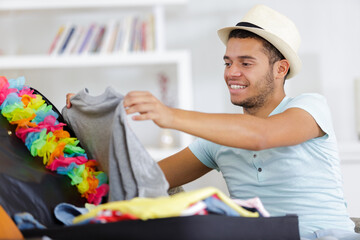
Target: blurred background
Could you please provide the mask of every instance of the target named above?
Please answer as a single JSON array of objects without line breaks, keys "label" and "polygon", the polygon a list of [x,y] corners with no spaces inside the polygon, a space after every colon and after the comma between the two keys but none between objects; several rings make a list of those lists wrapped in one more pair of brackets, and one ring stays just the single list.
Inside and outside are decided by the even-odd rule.
[{"label": "blurred background", "polygon": [[[94,95],[101,94],[108,85],[125,94],[131,90],[148,90],[172,106],[212,113],[228,112],[235,113],[242,110],[231,105],[228,92],[223,79],[223,56],[225,48],[217,36],[216,29],[236,25],[247,11],[256,4],[264,4],[284,14],[294,21],[302,37],[302,42],[299,53],[304,65],[301,73],[285,83],[288,96],[295,96],[304,92],[317,92],[325,96],[331,109],[335,130],[338,138],[345,194],[351,216],[360,216],[360,192],[358,187],[360,168],[360,143],[359,139],[360,119],[360,79],[359,61],[360,47],[360,1],[356,0],[337,1],[333,0],[299,1],[275,0],[224,0],[220,1],[212,0],[148,0],[118,1],[112,0],[100,2],[78,0],[74,1],[2,0],[0,4],[0,27],[2,35],[0,39],[0,74],[12,78],[25,75],[27,84],[39,90],[60,110],[65,106],[65,93],[77,92],[86,87]],[[128,15],[144,17],[147,13],[153,15],[153,47],[149,49],[124,52],[98,52],[81,54],[67,53],[62,54],[49,52],[61,26],[75,25],[78,30],[82,26],[86,29],[89,24],[95,23],[106,26],[115,19],[120,22]],[[190,136],[172,131],[163,132],[151,122],[135,123],[129,120],[132,127],[154,158],[158,160],[181,149],[194,139]],[[227,194],[226,186],[219,173],[214,171],[198,180],[185,186],[188,190],[211,185],[217,187]]]}]

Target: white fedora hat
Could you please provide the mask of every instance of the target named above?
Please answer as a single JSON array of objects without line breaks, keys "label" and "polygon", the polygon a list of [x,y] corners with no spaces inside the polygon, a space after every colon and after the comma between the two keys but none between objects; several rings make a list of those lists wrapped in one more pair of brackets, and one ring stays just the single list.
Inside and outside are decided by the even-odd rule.
[{"label": "white fedora hat", "polygon": [[236,26],[223,28],[218,31],[218,35],[224,44],[227,45],[229,35],[232,30],[237,29],[243,29],[252,32],[265,39],[278,49],[290,63],[290,71],[287,77],[288,79],[296,75],[300,71],[302,64],[297,52],[301,41],[300,35],[294,23],[290,19],[268,7],[263,5],[257,5],[251,9]]}]

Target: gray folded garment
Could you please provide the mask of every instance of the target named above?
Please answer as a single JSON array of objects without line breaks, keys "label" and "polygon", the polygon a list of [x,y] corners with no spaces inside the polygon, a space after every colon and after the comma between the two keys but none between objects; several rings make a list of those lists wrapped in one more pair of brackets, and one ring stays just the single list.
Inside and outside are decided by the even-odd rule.
[{"label": "gray folded garment", "polygon": [[169,185],[163,173],[157,163],[153,160],[127,123],[126,113],[122,101],[124,97],[109,86],[104,93],[98,96],[91,96],[86,88],[81,91],[71,98],[72,108],[63,107],[62,113],[65,120],[74,132],[88,155],[89,159],[94,159],[98,161],[100,165],[100,169],[107,173],[109,178],[109,201],[127,200],[136,197],[153,197],[166,196]]}]

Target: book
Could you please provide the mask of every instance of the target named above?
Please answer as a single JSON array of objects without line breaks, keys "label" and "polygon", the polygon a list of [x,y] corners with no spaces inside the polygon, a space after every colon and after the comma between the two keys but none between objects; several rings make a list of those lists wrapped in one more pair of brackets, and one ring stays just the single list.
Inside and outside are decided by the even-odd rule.
[{"label": "book", "polygon": [[138,17],[134,17],[132,22],[131,24],[131,28],[129,48],[128,50],[131,52],[136,51],[137,47],[138,37],[138,25],[139,19]]},{"label": "book", "polygon": [[78,30],[78,35],[76,37],[74,45],[70,51],[70,54],[78,54],[78,52],[83,42],[88,29],[88,27],[82,26],[81,25],[79,32]]},{"label": "book", "polygon": [[147,38],[148,38],[146,29],[148,28],[148,24],[146,20],[145,20],[141,22],[141,50],[143,51],[147,51],[148,46],[147,45]]},{"label": "book", "polygon": [[78,26],[80,25],[76,26],[76,29],[73,36],[68,44],[68,46],[65,50],[64,54],[67,55],[73,54],[76,53],[76,49],[80,46],[79,45],[80,40],[84,33],[84,26]]},{"label": "book", "polygon": [[134,19],[134,17],[130,16],[128,16],[124,18],[122,26],[123,35],[121,43],[121,48],[120,46],[119,52],[126,53],[130,51],[131,47],[131,43],[132,39],[131,40],[132,34],[132,30]]},{"label": "book", "polygon": [[146,51],[154,51],[155,49],[155,37],[154,20],[154,16],[151,14],[150,14],[147,19],[146,24],[146,44]]},{"label": "book", "polygon": [[118,32],[120,28],[120,23],[119,22],[115,23],[115,25],[113,31],[109,34],[111,35],[109,41],[108,46],[105,46],[106,52],[109,53],[113,53],[115,52],[116,44],[116,40],[118,33]]},{"label": "book", "polygon": [[91,24],[88,28],[84,37],[81,41],[81,44],[78,50],[78,54],[81,54],[86,52],[90,41],[94,31],[95,31],[96,24]]},{"label": "book", "polygon": [[71,23],[67,23],[61,26],[63,26],[64,27],[63,31],[61,35],[57,41],[57,42],[54,48],[51,53],[52,56],[58,55],[60,50],[62,47],[65,41],[67,36],[70,31],[72,25]]},{"label": "book", "polygon": [[94,42],[93,40],[91,48],[89,52],[94,53],[99,53],[103,40],[105,32],[106,32],[106,27],[107,26],[104,25],[100,26],[97,32],[94,37]]},{"label": "book", "polygon": [[61,25],[58,30],[55,37],[52,42],[50,47],[48,51],[48,55],[49,54],[51,55],[54,51],[56,47],[59,43],[61,37],[64,32],[66,27],[65,25]]},{"label": "book", "polygon": [[61,47],[59,50],[58,54],[63,54],[68,45],[69,42],[73,35],[76,28],[76,26],[74,25],[72,25],[69,30]]},{"label": "book", "polygon": [[98,34],[100,30],[100,26],[98,24],[94,24],[94,26],[89,37],[88,42],[85,47],[82,53],[83,54],[88,54],[92,53],[92,50],[96,37]]},{"label": "book", "polygon": [[114,36],[113,36],[115,31],[117,31],[117,24],[116,20],[112,19],[113,20],[109,20],[106,25],[106,30],[104,34],[103,40],[101,45],[99,51],[101,54],[104,54],[112,52],[113,44],[114,39],[116,35]]},{"label": "book", "polygon": [[120,22],[119,22],[114,45],[113,52],[117,52],[121,51],[123,44],[124,40],[124,36],[125,22],[123,18]]}]

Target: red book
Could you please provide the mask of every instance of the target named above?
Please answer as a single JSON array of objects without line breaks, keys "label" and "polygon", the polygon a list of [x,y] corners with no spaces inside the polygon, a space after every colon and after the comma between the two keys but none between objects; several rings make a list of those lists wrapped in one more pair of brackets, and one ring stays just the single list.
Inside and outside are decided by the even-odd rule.
[{"label": "red book", "polygon": [[60,39],[62,34],[64,34],[64,31],[66,27],[64,26],[66,25],[62,25],[58,30],[58,31],[49,49],[48,54],[52,54],[54,51],[58,43],[59,45],[60,43],[59,44],[59,39]]},{"label": "red book", "polygon": [[91,52],[95,53],[99,52],[99,50],[101,46],[104,36],[106,28],[104,27],[106,26],[101,26],[98,32],[92,47]]}]

